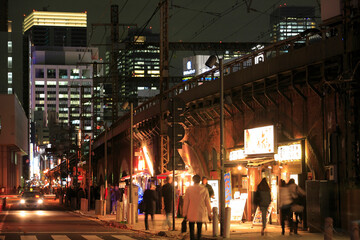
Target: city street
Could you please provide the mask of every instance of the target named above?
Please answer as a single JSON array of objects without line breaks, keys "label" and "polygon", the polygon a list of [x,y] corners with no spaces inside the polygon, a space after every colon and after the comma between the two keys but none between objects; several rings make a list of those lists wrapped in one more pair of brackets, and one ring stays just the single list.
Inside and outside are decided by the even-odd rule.
[{"label": "city street", "polygon": [[22,209],[19,205],[19,198],[15,196],[11,196],[7,202],[8,206],[7,210],[0,211],[0,239],[11,240],[46,240],[50,239],[59,240],[68,240],[66,239],[76,240],[89,239],[87,240],[106,239],[108,240],[113,239],[129,240],[134,239],[143,239],[145,238],[138,235],[134,237],[134,233],[128,231],[106,226],[102,222],[84,217],[62,208],[58,205],[58,201],[56,201],[52,198],[46,197],[45,202],[45,207],[40,209]]}]

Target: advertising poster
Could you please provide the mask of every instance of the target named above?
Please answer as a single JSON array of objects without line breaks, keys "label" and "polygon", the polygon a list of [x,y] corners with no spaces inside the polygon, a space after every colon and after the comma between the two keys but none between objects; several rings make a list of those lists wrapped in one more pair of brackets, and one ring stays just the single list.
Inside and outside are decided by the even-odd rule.
[{"label": "advertising poster", "polygon": [[211,208],[216,207],[217,207],[219,211],[219,180],[208,180],[208,185],[209,183],[212,187],[214,191],[214,197],[210,199],[211,203]]},{"label": "advertising poster", "polygon": [[224,174],[225,190],[225,205],[227,208],[230,204],[230,202],[232,198],[231,181],[231,177],[230,172]]},{"label": "advertising poster", "polygon": [[241,193],[240,198],[231,200],[230,206],[231,208],[231,221],[242,221],[246,202],[248,195],[247,193]]},{"label": "advertising poster", "polygon": [[[257,207],[255,215],[253,219],[253,225],[258,225],[262,224],[262,214],[259,207]],[[267,215],[267,224],[269,221],[270,216],[272,209],[272,204],[270,204],[269,208],[268,206]]]}]

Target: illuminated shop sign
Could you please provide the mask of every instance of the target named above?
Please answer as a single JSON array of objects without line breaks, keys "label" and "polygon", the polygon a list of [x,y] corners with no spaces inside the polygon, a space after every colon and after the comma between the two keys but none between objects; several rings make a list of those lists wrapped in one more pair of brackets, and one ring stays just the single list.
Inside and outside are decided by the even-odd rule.
[{"label": "illuminated shop sign", "polygon": [[189,59],[189,61],[187,61],[186,65],[186,69],[187,70],[183,71],[183,74],[184,76],[189,75],[195,74],[196,70],[193,68],[192,67],[192,63]]},{"label": "illuminated shop sign", "polygon": [[245,129],[244,133],[245,135],[245,139],[244,143],[245,147],[245,155],[258,154],[265,154],[274,153],[274,127],[275,126],[271,125],[270,126],[258,127],[260,128]]},{"label": "illuminated shop sign", "polygon": [[280,146],[278,148],[278,152],[279,153],[275,154],[275,160],[278,161],[286,161],[297,160],[301,160],[302,153],[301,148],[301,144],[292,144],[294,145],[290,145]]},{"label": "illuminated shop sign", "polygon": [[244,159],[246,158],[245,151],[242,149],[238,149],[240,150],[235,150],[230,152],[229,156],[229,160],[232,161]]}]

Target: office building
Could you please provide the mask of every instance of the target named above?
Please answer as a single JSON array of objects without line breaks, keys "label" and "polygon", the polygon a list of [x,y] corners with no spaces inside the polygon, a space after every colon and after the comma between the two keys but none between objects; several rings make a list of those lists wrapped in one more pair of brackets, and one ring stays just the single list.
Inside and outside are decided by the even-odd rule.
[{"label": "office building", "polygon": [[38,11],[34,11],[24,18],[23,27],[23,99],[24,109],[27,115],[30,115],[29,110],[30,102],[29,93],[30,65],[32,56],[31,55],[31,47],[34,46],[61,47],[87,47],[87,13],[85,12],[80,13],[68,12],[58,12]]},{"label": "office building", "polygon": [[299,7],[295,6],[289,6],[285,5],[282,5],[273,11],[270,16],[270,27],[271,31],[270,36],[271,38],[271,42],[276,42],[284,40],[288,38],[296,35],[303,32],[308,29],[314,28],[316,27],[315,16],[315,8],[311,6],[303,6]]},{"label": "office building", "polygon": [[1,51],[0,58],[0,94],[14,94],[13,84],[13,80],[14,74],[13,68],[14,64],[13,59],[13,45],[12,22],[8,20],[7,9],[8,1],[0,0],[0,6],[1,10],[0,11],[0,53]]},{"label": "office building", "polygon": [[[151,29],[146,29],[141,32],[138,28],[132,28],[128,30],[128,34],[125,40],[128,44],[128,49],[119,52],[118,71],[121,79],[119,87],[120,97],[123,101],[133,101],[137,106],[158,94],[159,94],[160,60],[160,50],[158,45],[159,41],[159,34],[152,33]],[[143,45],[143,48],[136,48],[135,45]]]}]

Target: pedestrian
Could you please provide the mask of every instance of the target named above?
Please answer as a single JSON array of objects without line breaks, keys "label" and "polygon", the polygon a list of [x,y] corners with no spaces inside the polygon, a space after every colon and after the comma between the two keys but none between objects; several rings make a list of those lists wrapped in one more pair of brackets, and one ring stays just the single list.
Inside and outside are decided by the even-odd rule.
[{"label": "pedestrian", "polygon": [[194,185],[188,187],[185,194],[183,212],[184,217],[189,221],[190,236],[190,240],[194,240],[195,239],[194,235],[194,231],[195,223],[197,224],[197,239],[201,240],[202,223],[207,221],[211,219],[211,211],[210,200],[207,188],[200,184],[200,179],[201,179],[199,175],[194,175],[193,178]]},{"label": "pedestrian", "polygon": [[292,199],[289,189],[285,181],[286,180],[281,179],[279,191],[279,199],[280,215],[280,219],[282,230],[282,235],[286,234],[285,233],[285,221],[288,221],[288,223],[290,231],[291,231],[292,227],[291,209]]},{"label": "pedestrian", "polygon": [[[206,187],[208,191],[209,195],[209,197],[210,199],[214,197],[214,191],[211,185],[209,183],[208,185],[208,180],[206,176],[203,176],[202,179],[202,185]],[[207,224],[205,221],[205,230],[207,230]]]},{"label": "pedestrian", "polygon": [[208,185],[208,180],[206,176],[203,176],[202,179],[202,185],[206,187],[208,191],[209,195],[209,197],[210,199],[214,197],[214,191],[211,185],[209,183]]},{"label": "pedestrian", "polygon": [[154,215],[156,211],[156,204],[157,200],[158,200],[156,191],[155,190],[156,188],[154,184],[152,182],[149,189],[145,190],[143,197],[144,206],[145,216],[145,229],[148,230],[149,230],[148,219],[148,215],[152,216],[151,217],[152,224],[153,228],[155,227],[154,220]]},{"label": "pedestrian", "polygon": [[111,213],[109,214],[116,214],[116,194],[115,190],[113,186],[111,186],[110,190],[110,194],[111,208]]},{"label": "pedestrian", "polygon": [[173,204],[173,187],[171,183],[172,183],[173,179],[169,176],[167,176],[166,180],[166,184],[163,185],[162,190],[162,196],[164,209],[166,216],[165,224],[168,226],[168,230],[171,230],[171,225],[170,216],[172,212]]},{"label": "pedestrian", "polygon": [[[291,216],[293,229],[290,229],[291,231],[293,230],[294,234],[298,234],[298,224],[300,219],[302,219],[302,213],[304,209],[305,203],[305,198],[306,194],[304,190],[296,184],[294,179],[290,179],[288,183],[288,187],[290,195],[292,199],[291,210]],[[295,215],[295,220],[293,219],[293,215]]]},{"label": "pedestrian", "polygon": [[257,191],[256,193],[258,200],[258,204],[262,214],[262,226],[261,235],[264,235],[265,227],[266,229],[267,218],[268,208],[271,202],[271,199],[270,188],[267,182],[266,178],[263,178],[257,187]]}]

